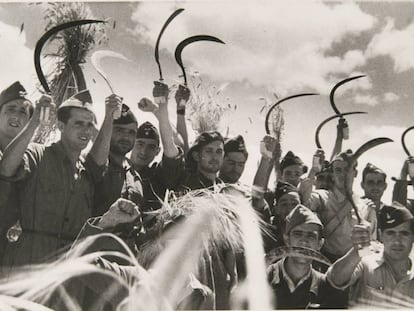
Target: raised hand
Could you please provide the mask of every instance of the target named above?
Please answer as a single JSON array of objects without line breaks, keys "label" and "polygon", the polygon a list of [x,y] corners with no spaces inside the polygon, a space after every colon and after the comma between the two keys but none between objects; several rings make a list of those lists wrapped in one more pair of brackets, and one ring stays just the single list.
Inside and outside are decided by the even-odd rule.
[{"label": "raised hand", "polygon": [[119,225],[124,224],[132,223],[141,217],[139,210],[137,205],[131,201],[121,198],[116,201],[116,202],[112,204],[108,211],[103,215],[101,221],[99,222],[99,226],[104,229],[109,228],[113,228]]}]

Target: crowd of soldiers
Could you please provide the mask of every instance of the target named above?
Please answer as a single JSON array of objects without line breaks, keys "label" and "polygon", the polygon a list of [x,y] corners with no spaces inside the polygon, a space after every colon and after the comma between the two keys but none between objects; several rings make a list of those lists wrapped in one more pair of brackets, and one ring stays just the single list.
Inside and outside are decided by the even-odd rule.
[{"label": "crowd of soldiers", "polygon": [[[97,122],[90,94],[86,89],[66,100],[56,109],[51,97],[43,94],[35,104],[29,99],[23,86],[16,82],[0,93],[0,234],[1,277],[7,279],[24,266],[53,261],[61,249],[66,250],[83,237],[109,232],[119,236],[137,254],[143,244],[151,244],[160,210],[171,195],[182,196],[191,191],[202,189],[213,192],[232,184],[249,202],[264,224],[263,233],[264,249],[266,253],[268,283],[274,294],[274,308],[345,308],[362,302],[399,300],[412,304],[414,297],[414,267],[410,256],[414,235],[412,204],[407,198],[407,187],[412,184],[408,169],[409,159],[404,162],[399,178],[395,181],[392,204],[383,203],[382,197],[387,187],[387,177],[383,170],[369,163],[362,171],[361,186],[364,192],[363,198],[354,197],[357,211],[346,195],[346,184],[351,184],[357,179],[357,165],[350,162],[352,151],[335,150],[331,161],[321,161],[309,170],[303,161],[290,150],[282,159],[278,140],[266,134],[261,142],[261,159],[252,185],[244,185],[239,182],[248,158],[248,152],[242,136],[226,139],[217,131],[200,133],[190,148],[185,125],[185,109],[191,92],[182,86],[176,91],[177,113],[176,130],[171,124],[168,109],[169,87],[156,81],[153,90],[154,101],[143,98],[137,106],[146,111],[153,111],[159,122],[158,128],[148,122],[139,125],[136,117],[120,96],[113,94],[106,98],[104,120],[96,135]],[[246,275],[244,252],[233,253],[231,249],[222,249],[218,255],[225,264],[220,273],[215,273],[213,279],[201,285],[201,298],[189,308],[229,309],[231,293]],[[48,121],[55,115],[60,133],[60,140],[47,146],[31,142],[39,125]],[[130,278],[131,270],[125,270],[125,263],[116,263],[100,256],[95,263],[101,268]],[[10,239],[10,231],[18,223],[22,228],[16,240]],[[111,249],[113,245],[106,241],[94,246],[95,251]],[[273,257],[274,249],[287,248],[285,256]],[[342,140],[343,118],[338,124],[337,140]],[[278,176],[274,187],[268,185],[273,170]],[[319,254],[331,264],[321,261],[303,251]],[[83,294],[90,300],[93,292],[85,288]],[[159,164],[153,161],[162,150],[163,154]],[[88,154],[83,153],[91,140],[93,144]],[[116,301],[107,301],[111,307],[116,310]],[[85,302],[78,301],[86,311],[89,305]]]}]

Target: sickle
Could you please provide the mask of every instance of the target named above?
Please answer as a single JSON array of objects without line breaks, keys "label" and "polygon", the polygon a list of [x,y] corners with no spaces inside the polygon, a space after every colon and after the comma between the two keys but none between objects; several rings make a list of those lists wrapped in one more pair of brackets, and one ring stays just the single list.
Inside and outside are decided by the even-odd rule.
[{"label": "sickle", "polygon": [[172,20],[178,15],[185,10],[181,8],[173,12],[163,25],[161,30],[158,36],[155,47],[155,60],[158,66],[160,78],[160,79],[158,80],[163,81],[162,71],[161,66],[159,59],[159,44],[162,36],[165,30]]},{"label": "sickle", "polygon": [[306,96],[319,95],[318,93],[300,93],[302,94],[298,94],[290,96],[289,96],[280,100],[271,106],[266,115],[265,122],[265,128],[266,134],[270,134],[269,124],[269,119],[272,111],[280,104],[285,101],[298,97]]},{"label": "sickle", "polygon": [[61,24],[54,27],[49,30],[37,41],[34,53],[34,63],[37,76],[43,88],[46,93],[50,93],[51,92],[46,79],[42,70],[40,60],[42,48],[51,36],[62,30],[73,27],[87,24],[98,23],[107,23],[102,20],[94,20],[86,19],[82,20],[73,21]]},{"label": "sickle", "polygon": [[225,44],[223,41],[213,36],[203,35],[197,35],[185,39],[179,43],[175,50],[175,58],[177,63],[180,67],[182,71],[184,79],[184,84],[186,87],[187,83],[187,79],[184,66],[182,60],[181,55],[184,48],[188,45],[194,42],[201,41],[210,41]]},{"label": "sickle", "polygon": [[414,126],[412,126],[408,128],[403,132],[401,139],[401,142],[404,150],[407,155],[408,156],[410,157],[411,155],[405,143],[405,137],[408,132],[413,129],[414,129]]},{"label": "sickle", "polygon": [[337,108],[334,101],[334,95],[337,89],[344,84],[358,78],[364,77],[367,75],[359,75],[357,76],[351,77],[343,80],[336,84],[332,89],[330,93],[330,103],[334,111],[337,115],[341,114],[339,110]]},{"label": "sickle", "polygon": [[382,138],[376,138],[369,141],[362,145],[355,153],[348,162],[348,171],[347,175],[345,179],[346,197],[351,203],[359,223],[363,222],[358,212],[357,206],[356,205],[353,199],[352,192],[352,187],[348,182],[348,178],[350,173],[351,175],[353,171],[353,169],[352,169],[358,158],[365,152],[372,148],[381,144],[389,142],[393,142],[393,140],[389,138],[385,137],[380,137]]},{"label": "sickle", "polygon": [[315,135],[315,143],[318,149],[322,149],[322,147],[320,143],[319,136],[321,130],[324,125],[331,120],[332,120],[336,118],[342,118],[343,116],[350,115],[361,114],[365,114],[368,112],[363,112],[358,111],[354,112],[348,112],[337,115],[332,116],[326,119],[320,123],[316,130]]}]

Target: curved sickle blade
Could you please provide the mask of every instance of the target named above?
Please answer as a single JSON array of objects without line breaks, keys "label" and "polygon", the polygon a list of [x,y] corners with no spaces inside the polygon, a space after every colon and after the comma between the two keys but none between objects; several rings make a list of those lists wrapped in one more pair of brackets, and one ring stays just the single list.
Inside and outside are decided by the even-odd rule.
[{"label": "curved sickle blade", "polygon": [[352,185],[348,183],[348,179],[350,178],[350,174],[353,174],[353,167],[358,158],[365,152],[372,148],[381,144],[389,142],[393,142],[393,140],[389,138],[385,137],[380,137],[382,138],[376,138],[369,141],[362,145],[355,153],[351,158],[348,164],[348,171],[347,178],[345,178],[345,183],[346,195],[347,199],[351,202],[353,208],[359,223],[361,223],[362,220],[359,214],[355,201],[353,200],[352,191]]},{"label": "curved sickle blade", "polygon": [[107,50],[98,50],[93,53],[91,57],[91,61],[92,65],[101,77],[103,78],[111,92],[111,95],[115,93],[111,82],[107,75],[103,69],[101,64],[101,60],[106,57],[111,57],[116,58],[122,60],[128,61],[130,60],[123,55],[119,53],[113,51]]},{"label": "curved sickle blade", "polygon": [[348,115],[363,114],[367,114],[367,112],[364,112],[357,111],[353,112],[348,112],[332,116],[326,119],[319,124],[316,130],[315,135],[315,143],[318,149],[322,149],[322,147],[320,143],[319,135],[322,128],[325,124],[332,120],[336,118],[341,118],[344,116]]},{"label": "curved sickle blade", "polygon": [[318,93],[300,93],[302,94],[298,94],[290,96],[289,96],[280,100],[271,106],[266,115],[265,122],[265,128],[266,134],[270,135],[269,123],[269,119],[272,111],[280,104],[285,101],[298,97],[306,96],[319,95]]},{"label": "curved sickle blade", "polygon": [[225,44],[223,41],[216,37],[207,35],[196,35],[185,39],[178,44],[175,50],[175,58],[177,63],[180,67],[182,71],[184,79],[184,85],[187,85],[187,79],[184,66],[183,64],[181,55],[184,48],[188,45],[194,42],[201,41],[208,41],[220,43]]},{"label": "curved sickle blade", "polygon": [[34,63],[37,76],[43,88],[46,93],[50,93],[50,89],[41,67],[40,56],[41,58],[41,52],[44,45],[48,40],[52,36],[58,32],[65,29],[73,27],[87,24],[98,23],[106,23],[106,21],[100,20],[92,20],[87,19],[81,20],[73,21],[61,24],[54,27],[49,30],[37,41],[34,53]]},{"label": "curved sickle blade", "polygon": [[336,114],[341,114],[339,110],[337,108],[334,101],[334,95],[337,89],[344,84],[345,84],[353,80],[358,79],[362,77],[364,77],[367,75],[360,75],[352,77],[343,80],[337,83],[332,89],[330,93],[330,103],[333,109]]},{"label": "curved sickle blade", "polygon": [[184,11],[184,9],[180,8],[173,12],[170,16],[166,21],[162,27],[157,39],[155,47],[155,60],[158,66],[160,78],[160,81],[164,81],[163,80],[161,65],[159,59],[159,44],[162,36],[165,30],[172,20],[178,15]]},{"label": "curved sickle blade", "polygon": [[410,158],[411,154],[408,149],[405,143],[405,137],[407,133],[413,129],[414,129],[414,126],[410,126],[412,127],[407,128],[403,133],[401,137],[401,142],[404,150],[408,157],[409,156]]}]

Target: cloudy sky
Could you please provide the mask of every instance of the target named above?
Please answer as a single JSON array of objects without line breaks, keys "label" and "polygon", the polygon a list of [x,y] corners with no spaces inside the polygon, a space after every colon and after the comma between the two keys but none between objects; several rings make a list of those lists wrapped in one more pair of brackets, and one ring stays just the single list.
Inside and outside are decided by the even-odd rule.
[{"label": "cloudy sky", "polygon": [[[109,23],[107,29],[109,42],[100,48],[121,53],[131,61],[106,58],[102,65],[113,83],[114,88],[136,112],[140,121],[154,119],[148,114],[137,111],[136,103],[142,96],[151,96],[152,82],[158,79],[158,70],[153,56],[155,41],[164,21],[177,7],[185,9],[166,30],[161,43],[161,60],[166,83],[173,84],[180,81],[180,70],[174,59],[174,49],[180,41],[189,36],[203,34],[217,36],[227,44],[198,43],[186,48],[183,57],[188,72],[200,72],[204,82],[218,86],[229,83],[217,100],[228,100],[238,108],[224,118],[223,128],[229,127],[231,135],[242,134],[246,139],[250,154],[243,180],[250,183],[255,171],[259,154],[259,142],[264,133],[264,115],[260,113],[263,103],[259,98],[272,99],[275,92],[280,98],[301,92],[316,92],[321,95],[293,100],[282,104],[285,120],[285,129],[282,143],[283,153],[292,150],[310,164],[315,147],[313,138],[315,129],[320,122],[333,114],[329,101],[329,90],[340,80],[358,74],[367,74],[366,78],[356,80],[339,89],[335,100],[340,111],[367,111],[368,115],[349,117],[350,139],[344,142],[344,148],[357,148],[369,139],[386,135],[396,141],[371,150],[360,159],[360,170],[368,161],[382,168],[391,176],[398,176],[405,155],[400,142],[401,133],[408,127],[413,125],[414,71],[414,2],[390,2],[254,1],[192,1],[184,2],[162,1],[143,2],[91,2],[87,3],[96,18],[109,18],[117,24]],[[0,85],[6,86],[18,79],[22,81],[34,98],[39,95],[35,90],[36,80],[33,63],[33,51],[36,41],[44,32],[45,23],[44,14],[47,4],[3,3],[0,7],[0,55],[3,73],[0,77]],[[110,92],[88,61],[84,66],[87,81],[101,118],[103,113],[103,99]],[[325,127],[321,135],[322,144],[329,156],[333,146],[336,125],[334,121]],[[407,135],[408,144],[414,153],[414,133]],[[390,200],[393,181],[389,181],[386,199]],[[359,178],[354,190],[360,192]]]}]

